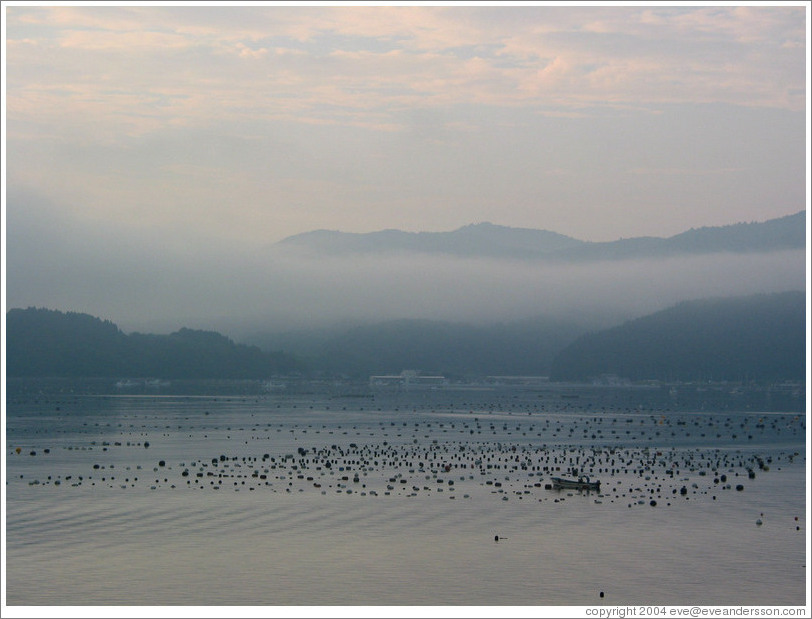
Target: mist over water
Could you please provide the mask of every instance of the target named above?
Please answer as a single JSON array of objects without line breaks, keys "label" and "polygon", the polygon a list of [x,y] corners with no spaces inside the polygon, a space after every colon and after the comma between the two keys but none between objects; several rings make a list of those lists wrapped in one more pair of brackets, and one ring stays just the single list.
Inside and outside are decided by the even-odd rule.
[{"label": "mist over water", "polygon": [[590,324],[609,324],[662,309],[682,300],[714,296],[730,296],[804,289],[803,251],[791,251],[766,254],[720,254],[704,257],[683,257],[649,261],[631,260],[575,264],[547,264],[529,261],[470,259],[417,255],[319,260],[314,258],[288,258],[283,270],[267,272],[269,282],[289,278],[286,298],[264,300],[279,315],[289,315],[291,324],[298,319],[320,323],[354,318],[372,321],[396,318],[423,318],[481,323],[518,320],[539,315],[585,321]]},{"label": "mist over water", "polygon": [[117,323],[124,331],[169,332],[184,327],[218,330],[234,337],[258,331],[281,331],[322,327],[344,322],[358,323],[413,318],[479,323],[505,322],[543,315],[577,321],[594,328],[605,327],[667,307],[683,300],[799,290],[805,287],[805,251],[795,250],[744,254],[722,253],[651,260],[622,260],[571,264],[523,260],[471,258],[410,253],[352,256],[321,256],[284,246],[234,246],[218,240],[192,239],[144,230],[126,231],[79,225],[66,219],[58,226],[41,218],[48,214],[61,218],[54,209],[9,212],[7,280],[7,307],[35,307],[88,313]]}]

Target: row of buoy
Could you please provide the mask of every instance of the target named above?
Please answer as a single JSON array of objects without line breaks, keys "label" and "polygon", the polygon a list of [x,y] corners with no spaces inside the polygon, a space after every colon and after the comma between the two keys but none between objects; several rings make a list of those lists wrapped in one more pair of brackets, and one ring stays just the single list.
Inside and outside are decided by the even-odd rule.
[{"label": "row of buoy", "polygon": [[[394,445],[384,441],[380,443],[299,447],[294,453],[255,456],[219,455],[194,461],[191,466],[172,464],[165,459],[156,460],[153,471],[166,470],[166,476],[149,480],[150,488],[187,486],[197,488],[207,487],[257,490],[263,488],[304,491],[309,487],[325,492],[331,489],[349,494],[354,490],[347,484],[360,485],[356,490],[370,496],[464,491],[473,482],[485,487],[505,501],[509,498],[545,500],[550,497],[538,494],[545,476],[556,474],[576,476],[581,473],[602,476],[605,482],[599,502],[631,501],[628,506],[647,504],[653,508],[664,502],[668,506],[672,495],[694,496],[732,488],[727,474],[737,477],[773,461],[792,460],[798,453],[763,456],[716,450],[663,449],[657,450],[562,446],[531,448],[527,445],[505,442],[455,442]],[[111,471],[100,478],[87,473],[72,476],[73,486],[100,481],[114,487],[122,481]],[[125,476],[122,488],[135,487],[138,478]],[[169,481],[180,467],[181,480]],[[97,462],[92,468],[100,473],[105,467]],[[744,484],[735,484],[736,491],[744,491]],[[687,479],[698,479],[691,484],[679,483]],[[698,483],[700,477],[705,479],[702,488]],[[48,481],[60,479],[50,475]]]},{"label": "row of buoy", "polygon": [[[373,496],[392,494],[439,494],[456,496],[476,484],[501,499],[565,500],[563,496],[541,494],[544,478],[585,474],[604,480],[602,495],[595,502],[624,502],[630,505],[668,506],[675,497],[694,498],[733,489],[742,492],[745,486],[737,478],[755,479],[756,471],[769,472],[771,465],[780,467],[800,454],[791,451],[772,456],[725,449],[732,441],[744,441],[763,434],[796,433],[805,427],[801,416],[780,414],[761,417],[731,414],[677,414],[655,409],[647,410],[601,406],[588,415],[550,414],[543,404],[524,401],[499,400],[490,402],[413,403],[409,410],[439,416],[351,423],[262,422],[262,409],[231,424],[213,419],[201,427],[201,415],[193,414],[168,421],[159,413],[121,415],[118,422],[82,422],[87,431],[119,430],[121,436],[63,449],[101,449],[100,458],[114,450],[137,446],[154,450],[146,436],[160,446],[162,438],[182,432],[193,442],[203,433],[217,434],[214,440],[239,436],[249,446],[285,432],[290,449],[276,454],[263,450],[263,456],[218,455],[196,459],[197,467],[180,464],[163,450],[153,462],[162,473],[149,479],[106,470],[102,458],[95,463],[102,467],[52,475],[40,485],[72,478],[71,486],[101,482],[114,487],[132,488],[147,481],[151,488],[201,487],[283,491],[352,491]],[[35,446],[27,452],[32,456],[49,454],[51,449]],[[127,440],[128,432],[140,434],[135,440]],[[13,452],[20,456],[25,449],[17,446]],[[134,462],[144,462],[144,456],[136,456]],[[517,411],[530,416],[510,416]]]}]

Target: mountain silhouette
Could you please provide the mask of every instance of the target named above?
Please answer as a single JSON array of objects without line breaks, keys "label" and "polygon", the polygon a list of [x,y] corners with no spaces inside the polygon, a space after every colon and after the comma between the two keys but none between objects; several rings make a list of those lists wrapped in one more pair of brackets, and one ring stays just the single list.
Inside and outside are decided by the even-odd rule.
[{"label": "mountain silhouette", "polygon": [[587,242],[546,230],[507,227],[488,223],[472,224],[450,232],[408,232],[391,229],[367,233],[353,233],[325,230],[317,230],[288,237],[276,244],[281,248],[294,248],[324,255],[377,255],[404,253],[438,254],[470,258],[492,258],[576,262],[644,258],[656,259],[680,255],[701,255],[720,252],[765,252],[804,248],[806,240],[806,212],[800,212],[773,220],[692,229],[671,237],[638,237],[606,242]]}]

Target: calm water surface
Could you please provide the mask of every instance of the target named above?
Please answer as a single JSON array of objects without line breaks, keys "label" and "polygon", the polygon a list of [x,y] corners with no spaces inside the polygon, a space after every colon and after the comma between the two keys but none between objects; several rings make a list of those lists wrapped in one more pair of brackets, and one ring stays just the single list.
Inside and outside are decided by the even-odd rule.
[{"label": "calm water surface", "polygon": [[[81,394],[10,390],[7,402],[6,497],[7,600],[9,605],[592,605],[604,604],[804,605],[806,597],[806,429],[803,413],[675,411],[664,405],[632,408],[507,389],[475,392],[222,394],[110,393]],[[546,489],[552,477],[580,474],[602,481],[600,494]]]}]

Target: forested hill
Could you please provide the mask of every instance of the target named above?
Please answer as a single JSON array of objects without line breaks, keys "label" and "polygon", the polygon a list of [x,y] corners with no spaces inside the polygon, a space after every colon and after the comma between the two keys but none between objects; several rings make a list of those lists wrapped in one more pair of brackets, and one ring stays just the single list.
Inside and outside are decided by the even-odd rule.
[{"label": "forested hill", "polygon": [[547,375],[554,354],[584,332],[584,328],[575,323],[538,317],[513,323],[478,326],[426,320],[399,320],[357,327],[326,341],[314,361],[328,370],[359,377],[380,374],[398,373],[405,369],[419,369],[430,374],[442,374],[449,377],[472,378],[488,375]]},{"label": "forested hill", "polygon": [[609,374],[632,380],[699,381],[766,381],[805,380],[806,315],[804,291],[766,295],[684,302],[670,308],[603,331],[584,334],[584,327],[541,318],[504,325],[478,326],[410,320],[358,327],[327,339],[307,355],[307,367],[299,356],[236,343],[216,332],[182,329],[169,335],[125,334],[115,324],[84,314],[32,308],[10,310],[7,315],[6,373],[10,377],[96,377],[184,379],[261,379],[280,374],[316,371],[361,377],[411,368],[458,378],[500,374],[549,374],[553,381],[583,381]]},{"label": "forested hill", "polygon": [[34,308],[10,310],[7,314],[6,370],[9,377],[127,377],[261,379],[276,374],[298,370],[297,361],[289,354],[264,352],[256,347],[236,344],[225,336],[214,332],[184,329],[168,335],[125,334],[114,324],[86,314]]},{"label": "forested hill", "polygon": [[673,307],[603,331],[582,336],[560,352],[554,360],[551,375],[552,380],[587,380],[607,374],[633,380],[657,379],[679,381],[804,380],[806,376],[805,361],[806,332],[805,293],[800,291],[766,295],[683,302]]}]

